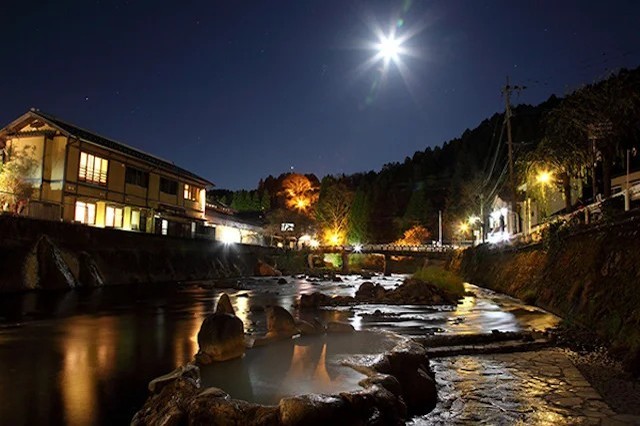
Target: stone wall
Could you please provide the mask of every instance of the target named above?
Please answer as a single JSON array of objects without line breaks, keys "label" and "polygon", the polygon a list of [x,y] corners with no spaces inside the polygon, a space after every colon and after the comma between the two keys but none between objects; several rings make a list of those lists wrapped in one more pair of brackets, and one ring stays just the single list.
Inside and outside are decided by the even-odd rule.
[{"label": "stone wall", "polygon": [[577,230],[563,229],[551,230],[543,239],[543,243],[519,248],[482,246],[464,251],[452,264],[470,282],[512,295],[551,311],[571,322],[590,328],[611,344],[614,352],[618,352],[627,362],[640,370],[640,217],[627,218],[615,224],[606,224]]},{"label": "stone wall", "polygon": [[251,274],[259,258],[271,262],[276,252],[273,248],[243,245],[227,245],[208,240],[194,240],[97,228],[67,223],[46,221],[2,215],[0,219],[0,293],[37,289],[54,289],[103,285],[113,285],[212,279]]}]

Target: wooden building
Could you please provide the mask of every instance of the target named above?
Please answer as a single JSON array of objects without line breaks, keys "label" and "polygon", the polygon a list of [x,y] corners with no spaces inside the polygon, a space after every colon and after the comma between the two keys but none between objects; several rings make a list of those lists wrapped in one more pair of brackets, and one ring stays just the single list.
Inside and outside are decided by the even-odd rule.
[{"label": "wooden building", "polygon": [[91,226],[115,228],[133,231],[188,237],[206,235],[205,222],[206,190],[212,183],[170,162],[86,130],[33,108],[0,131],[0,146],[3,150],[3,163],[21,155],[27,155],[34,159],[36,164],[24,178],[33,185],[34,190],[26,208],[26,215],[36,218],[83,223]]}]

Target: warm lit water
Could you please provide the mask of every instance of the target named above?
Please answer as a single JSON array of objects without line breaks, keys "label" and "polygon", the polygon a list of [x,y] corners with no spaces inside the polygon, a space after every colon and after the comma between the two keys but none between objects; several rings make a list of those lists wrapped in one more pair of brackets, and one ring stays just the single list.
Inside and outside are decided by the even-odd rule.
[{"label": "warm lit water", "polygon": [[222,388],[233,398],[264,404],[276,404],[283,397],[312,393],[334,394],[360,389],[358,382],[367,377],[341,362],[355,355],[377,354],[392,349],[399,339],[380,333],[364,331],[356,334],[334,334],[323,336],[307,336],[255,348],[247,352],[243,358],[225,362],[212,364],[201,369],[202,385]]},{"label": "warm lit water", "polygon": [[[126,424],[147,397],[147,382],[190,360],[197,350],[196,335],[205,316],[212,311],[221,291],[196,286],[156,285],[97,289],[91,292],[35,293],[1,297],[0,302],[0,423],[9,425],[32,424]],[[358,329],[381,328],[409,335],[418,335],[434,331],[452,333],[488,332],[493,329],[516,330],[535,324],[539,326],[551,324],[555,317],[521,304],[514,299],[469,286],[479,296],[466,298],[456,310],[403,306],[368,306],[307,313],[306,317],[318,316],[325,320],[348,320]],[[243,289],[227,290],[247,332],[260,333],[265,331],[265,313],[256,310],[256,306],[279,305],[291,310],[299,294],[319,290],[332,294],[353,295],[362,278],[346,277],[344,282],[313,283],[289,278],[290,284],[280,285],[269,279],[253,280],[243,285]],[[316,380],[315,372],[324,377],[323,368],[330,379],[343,374],[345,386],[350,387],[359,377],[345,367],[336,368],[335,359],[341,355],[334,343],[319,340],[312,345],[304,345],[302,341],[289,343],[278,371],[292,372],[288,392],[306,392]],[[275,398],[268,370],[272,362],[262,364],[256,355],[247,355],[245,362],[253,399]],[[403,277],[377,278],[372,280],[391,287],[400,283]],[[342,355],[365,349],[343,350]],[[227,378],[223,375],[217,383],[222,384]],[[378,308],[381,315],[370,316]]]}]

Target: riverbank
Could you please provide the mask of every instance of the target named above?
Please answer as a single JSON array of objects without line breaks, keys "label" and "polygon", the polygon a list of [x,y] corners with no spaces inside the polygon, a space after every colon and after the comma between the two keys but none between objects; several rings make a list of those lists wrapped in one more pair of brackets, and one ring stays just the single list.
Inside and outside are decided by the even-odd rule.
[{"label": "riverbank", "polygon": [[[267,270],[275,273],[271,267],[285,275],[310,274],[319,277],[327,275],[334,276],[342,267],[340,255],[324,255],[310,252],[240,244],[226,244],[206,239],[190,239],[92,227],[70,223],[47,221],[0,214],[0,294],[36,290],[66,290],[76,288],[89,288],[105,286],[178,282],[208,281],[256,275],[256,264],[268,265]],[[351,270],[367,275],[384,269],[384,257],[377,255],[350,254],[348,258]],[[390,261],[389,270],[394,273],[412,273],[425,262],[421,259],[395,258]]]},{"label": "riverbank", "polygon": [[0,215],[0,268],[2,275],[0,282],[0,293],[7,293],[31,290],[56,290],[142,283],[160,283],[205,280],[252,275],[259,259],[273,264],[282,251],[274,248],[238,244],[228,245],[209,240],[190,239],[98,228],[74,224]]},{"label": "riverbank", "polygon": [[409,425],[492,424],[598,425],[633,425],[640,421],[640,417],[614,412],[572,363],[564,351],[552,348],[537,351],[502,354],[472,355],[431,359],[436,376],[440,400],[435,410],[426,415],[413,420]]},{"label": "riverbank", "polygon": [[593,330],[609,346],[612,355],[622,360],[626,366],[636,374],[640,373],[640,282],[640,218],[634,216],[614,224],[608,224],[580,229],[559,229],[550,231],[541,243],[522,247],[498,246],[485,245],[466,250],[451,264],[469,281],[519,298],[555,313],[565,319],[566,323]]}]

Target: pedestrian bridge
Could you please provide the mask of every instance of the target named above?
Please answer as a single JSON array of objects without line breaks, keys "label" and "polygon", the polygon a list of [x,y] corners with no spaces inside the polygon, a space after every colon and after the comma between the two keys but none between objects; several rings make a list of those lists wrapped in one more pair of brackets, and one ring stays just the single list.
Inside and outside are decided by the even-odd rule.
[{"label": "pedestrian bridge", "polygon": [[390,271],[389,267],[393,256],[421,257],[424,258],[445,260],[451,252],[467,246],[448,244],[439,245],[433,244],[416,246],[412,246],[389,244],[364,244],[366,245],[332,246],[322,246],[312,249],[312,253],[320,254],[333,253],[339,253],[342,257],[342,273],[349,273],[349,254],[371,254],[384,256],[384,274],[389,275]]},{"label": "pedestrian bridge", "polygon": [[336,246],[319,246],[313,250],[324,253],[348,253],[377,254],[405,256],[422,256],[430,254],[444,254],[452,252],[457,249],[466,247],[468,245],[457,245],[449,244],[437,245],[433,244],[413,246],[390,244],[366,244],[362,245]]}]

